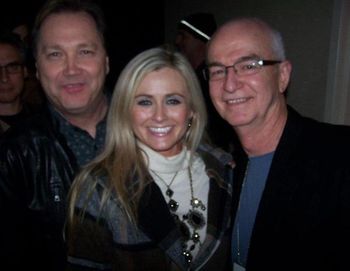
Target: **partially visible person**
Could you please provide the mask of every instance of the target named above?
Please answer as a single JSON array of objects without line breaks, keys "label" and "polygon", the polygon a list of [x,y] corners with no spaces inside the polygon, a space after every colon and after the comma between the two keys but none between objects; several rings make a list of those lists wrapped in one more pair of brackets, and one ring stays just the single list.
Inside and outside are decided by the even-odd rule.
[{"label": "partially visible person", "polygon": [[21,270],[20,268],[35,270],[63,270],[66,262],[66,249],[63,237],[63,227],[66,215],[66,199],[68,191],[77,171],[99,153],[104,143],[106,117],[109,101],[104,92],[104,81],[109,69],[109,62],[105,47],[104,38],[105,26],[102,12],[94,3],[82,0],[54,0],[46,2],[37,16],[33,31],[33,43],[37,69],[37,75],[43,87],[47,100],[45,108],[20,126],[12,126],[2,137],[0,144],[0,210],[2,217],[0,228],[1,263],[10,266],[12,270]]},{"label": "partially visible person", "polygon": [[347,247],[350,241],[350,169],[349,165],[350,141],[350,127],[327,124],[302,116],[286,103],[285,92],[289,83],[292,65],[286,58],[281,34],[262,20],[255,18],[240,18],[228,22],[219,28],[209,43],[207,57],[210,94],[216,108],[220,114],[233,127],[242,146],[236,145],[234,156],[236,164],[233,179],[233,213],[235,220],[232,239],[234,270],[258,271],[262,270],[279,271],[330,270],[335,271],[350,270],[350,265]]},{"label": "partially visible person", "polygon": [[28,44],[27,43],[30,38],[30,25],[33,17],[32,12],[28,12],[26,4],[20,5],[10,5],[12,4],[3,6],[2,13],[3,13],[0,19],[0,31],[9,31],[14,33],[18,35],[24,43]]},{"label": "partially visible person", "polygon": [[45,99],[45,95],[42,89],[40,82],[36,76],[36,71],[35,60],[32,53],[30,34],[31,25],[25,21],[18,21],[16,25],[14,25],[12,31],[20,36],[26,46],[26,58],[27,76],[25,82],[25,86],[24,91],[22,97],[23,101],[28,104],[32,107],[40,107],[44,103]]},{"label": "partially visible person", "polygon": [[11,32],[5,32],[0,33],[0,66],[1,70],[0,75],[0,119],[10,126],[20,122],[25,118],[34,113],[36,109],[23,101],[23,95],[27,74],[25,46],[19,36]]},{"label": "partially visible person", "polygon": [[18,35],[21,39],[21,40],[27,44],[29,43],[30,30],[29,27],[28,23],[24,21],[20,21],[15,25],[13,27],[12,32]]},{"label": "partially visible person", "polygon": [[208,82],[203,75],[203,70],[205,67],[205,61],[207,44],[217,27],[216,21],[214,15],[210,13],[201,12],[189,15],[180,20],[177,27],[177,32],[175,40],[175,44],[181,53],[183,53],[191,64],[195,71],[201,85],[202,90],[206,105],[208,117],[207,133],[211,142],[227,151],[231,151],[232,147],[231,134],[231,127],[222,118],[215,109],[209,95]]},{"label": "partially visible person", "polygon": [[231,199],[231,182],[226,177],[231,169],[226,163],[217,159],[208,148],[199,148],[206,121],[206,114],[204,102],[196,75],[188,62],[180,53],[162,48],[152,48],[141,53],[131,60],[122,72],[115,87],[108,117],[106,145],[103,152],[81,171],[71,188],[67,234],[69,270],[231,270],[230,251],[231,233],[230,229]]},{"label": "partially visible person", "polygon": [[24,103],[29,105],[33,108],[37,108],[41,106],[45,98],[40,84],[38,80],[35,75],[36,71],[35,65],[33,57],[31,50],[31,45],[30,32],[32,24],[28,14],[24,13],[18,9],[10,10],[5,11],[13,14],[4,17],[2,21],[1,31],[11,32],[16,34],[19,36],[23,43],[25,53],[25,57],[26,61],[25,64],[27,72],[26,79],[24,82],[24,89],[21,96]]},{"label": "partially visible person", "polygon": [[175,43],[178,48],[186,57],[192,66],[195,70],[200,67],[204,68],[206,53],[206,46],[212,35],[216,31],[217,25],[214,15],[210,13],[206,13],[196,13],[189,15],[185,17],[180,20],[177,26],[177,32],[175,40]]}]

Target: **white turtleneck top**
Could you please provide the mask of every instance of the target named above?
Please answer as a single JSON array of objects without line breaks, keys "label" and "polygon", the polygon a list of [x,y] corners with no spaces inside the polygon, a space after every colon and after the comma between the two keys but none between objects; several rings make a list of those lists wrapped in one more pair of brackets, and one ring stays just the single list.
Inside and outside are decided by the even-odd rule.
[{"label": "white turtleneck top", "polygon": [[[174,193],[171,198],[180,204],[176,212],[175,212],[182,221],[183,215],[187,214],[193,208],[190,204],[191,198],[191,192],[189,175],[188,171],[190,156],[190,152],[185,148],[177,155],[170,157],[165,157],[138,141],[140,148],[144,151],[147,156],[146,158],[151,175],[158,186],[161,190],[166,202],[169,202],[170,197],[166,195],[167,185],[171,184],[170,188]],[[195,156],[190,169],[192,174],[193,194],[194,198],[200,199],[206,208],[204,211],[200,208],[195,209],[202,214],[206,223],[202,228],[197,230],[200,237],[200,243],[204,242],[206,236],[207,222],[208,196],[209,192],[209,178],[206,173],[205,169],[205,165],[203,161],[199,156]],[[200,245],[196,245],[194,250],[191,251],[193,257],[195,257],[200,249]],[[193,235],[193,229],[185,219],[184,221],[190,230],[190,234]],[[189,249],[193,244],[191,239],[187,244]],[[177,174],[172,183],[171,182],[176,173]]]}]

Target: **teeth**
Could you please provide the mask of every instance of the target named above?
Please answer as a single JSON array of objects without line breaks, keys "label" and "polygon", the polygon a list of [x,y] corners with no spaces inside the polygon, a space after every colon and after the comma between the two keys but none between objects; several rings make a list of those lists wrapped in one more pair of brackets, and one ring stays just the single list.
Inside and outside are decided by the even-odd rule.
[{"label": "teeth", "polygon": [[79,86],[81,84],[75,83],[77,84],[67,84],[66,87],[71,88]]},{"label": "teeth", "polygon": [[242,103],[247,101],[249,99],[247,98],[239,98],[237,99],[231,99],[226,101],[227,103],[232,104]]},{"label": "teeth", "polygon": [[151,127],[149,128],[152,132],[157,133],[168,133],[170,131],[171,127]]}]

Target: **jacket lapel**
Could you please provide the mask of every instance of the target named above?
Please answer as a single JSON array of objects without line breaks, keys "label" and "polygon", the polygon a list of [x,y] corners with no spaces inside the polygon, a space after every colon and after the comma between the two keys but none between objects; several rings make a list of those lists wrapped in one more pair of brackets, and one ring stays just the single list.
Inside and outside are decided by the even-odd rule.
[{"label": "jacket lapel", "polygon": [[160,190],[156,184],[153,181],[148,184],[142,197],[140,200],[139,209],[139,228],[158,246],[178,265],[185,269],[186,265],[182,253],[181,234],[177,227]]},{"label": "jacket lapel", "polygon": [[262,242],[258,240],[263,236],[267,229],[278,228],[290,206],[290,202],[293,197],[294,191],[296,191],[302,180],[297,178],[292,178],[292,182],[289,174],[295,174],[295,172],[291,172],[290,168],[296,168],[295,165],[299,161],[296,150],[300,147],[299,139],[303,128],[298,119],[300,117],[296,112],[289,110],[287,122],[280,141],[275,152],[274,156],[268,176],[255,221],[256,221],[252,234],[251,241],[251,251],[255,251],[255,245]]}]

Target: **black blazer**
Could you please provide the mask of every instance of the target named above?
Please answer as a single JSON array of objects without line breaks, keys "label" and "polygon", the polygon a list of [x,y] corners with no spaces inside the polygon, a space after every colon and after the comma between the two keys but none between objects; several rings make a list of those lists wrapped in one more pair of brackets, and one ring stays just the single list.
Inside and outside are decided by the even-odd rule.
[{"label": "black blazer", "polygon": [[[246,271],[267,270],[271,271],[302,270],[350,270],[349,246],[350,242],[350,127],[327,124],[303,117],[289,107],[287,122],[280,141],[276,149],[258,210],[252,233],[247,262]],[[235,159],[237,164],[234,175],[233,199],[234,215],[237,210],[238,201],[246,165],[247,158],[241,148],[236,148]]]}]

